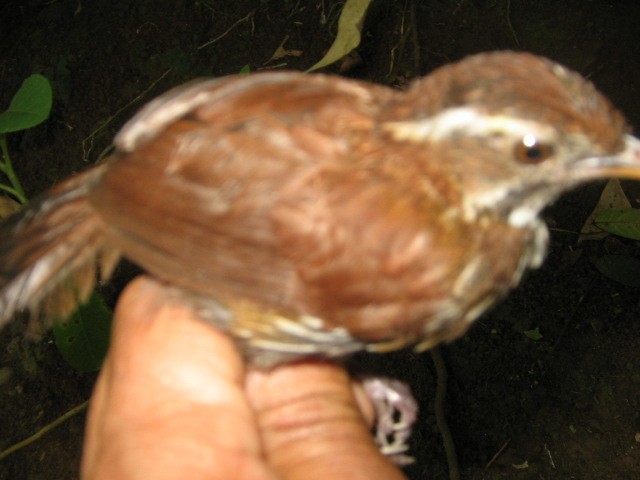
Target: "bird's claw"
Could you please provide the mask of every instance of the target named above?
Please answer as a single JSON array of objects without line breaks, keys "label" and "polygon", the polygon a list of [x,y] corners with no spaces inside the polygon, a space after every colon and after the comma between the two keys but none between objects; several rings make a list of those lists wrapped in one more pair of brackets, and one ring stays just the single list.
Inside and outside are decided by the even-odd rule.
[{"label": "bird's claw", "polygon": [[377,417],[375,428],[375,438],[381,452],[397,465],[407,465],[414,462],[414,458],[406,454],[409,448],[407,441],[411,434],[411,429],[417,417],[418,406],[408,386],[398,380],[387,378],[372,377],[365,379],[362,383],[364,389],[371,400],[375,409]]}]

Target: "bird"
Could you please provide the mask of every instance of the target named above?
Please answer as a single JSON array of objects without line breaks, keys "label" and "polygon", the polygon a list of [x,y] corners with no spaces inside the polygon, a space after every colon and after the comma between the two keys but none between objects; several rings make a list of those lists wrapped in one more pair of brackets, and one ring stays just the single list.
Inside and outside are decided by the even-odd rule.
[{"label": "bird", "polygon": [[480,53],[441,67],[400,89],[331,75],[278,71],[200,80],[173,89],[142,108],[114,137],[115,150],[106,160],[50,189],[0,226],[0,328],[19,312],[28,309],[35,324],[66,316],[88,296],[98,281],[106,281],[121,258],[126,258],[169,287],[178,300],[192,307],[201,318],[230,334],[250,363],[265,368],[299,359],[343,357],[358,351],[385,352],[409,346],[422,350],[459,338],[476,319],[519,284],[525,271],[541,266],[550,237],[540,212],[563,193],[586,182],[609,177],[640,179],[640,145],[620,112],[582,76],[550,60],[525,52],[502,51]]}]

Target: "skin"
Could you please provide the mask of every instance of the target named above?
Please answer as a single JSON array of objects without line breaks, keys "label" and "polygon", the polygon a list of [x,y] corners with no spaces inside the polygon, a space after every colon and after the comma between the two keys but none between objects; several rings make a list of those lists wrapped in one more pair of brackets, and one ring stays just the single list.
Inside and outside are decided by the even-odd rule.
[{"label": "skin", "polygon": [[246,367],[232,341],[225,335],[201,321],[185,306],[173,303],[160,284],[144,277],[135,281],[125,290],[115,314],[111,348],[95,388],[89,413],[82,465],[82,478],[94,480],[109,479],[226,479],[251,480],[336,478],[341,479],[402,479],[402,473],[379,452],[369,431],[374,412],[362,391],[352,383],[344,369],[333,364],[303,362],[262,371]]}]

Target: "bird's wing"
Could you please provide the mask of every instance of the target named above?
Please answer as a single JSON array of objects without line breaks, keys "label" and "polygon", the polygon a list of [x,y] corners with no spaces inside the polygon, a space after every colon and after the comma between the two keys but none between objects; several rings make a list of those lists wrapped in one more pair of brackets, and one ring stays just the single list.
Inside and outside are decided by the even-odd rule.
[{"label": "bird's wing", "polygon": [[[125,256],[157,276],[199,294],[222,298],[239,297],[277,307],[291,308],[299,279],[296,266],[274,228],[273,211],[294,185],[324,169],[350,170],[345,163],[352,154],[352,136],[359,135],[365,140],[370,134],[380,99],[374,97],[376,91],[348,81],[338,82],[319,75],[310,77],[294,73],[275,73],[199,83],[168,94],[146,107],[117,137],[118,149],[106,174],[89,198],[107,225],[113,241]],[[322,248],[310,241],[308,249]]]}]

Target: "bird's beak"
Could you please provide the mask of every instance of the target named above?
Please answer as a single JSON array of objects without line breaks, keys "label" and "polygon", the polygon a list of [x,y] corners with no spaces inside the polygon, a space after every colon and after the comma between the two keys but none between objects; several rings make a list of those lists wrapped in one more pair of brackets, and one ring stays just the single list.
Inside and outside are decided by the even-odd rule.
[{"label": "bird's beak", "polygon": [[625,149],[615,155],[588,158],[579,162],[580,175],[590,178],[617,178],[640,179],[640,140],[632,135],[625,135]]}]

